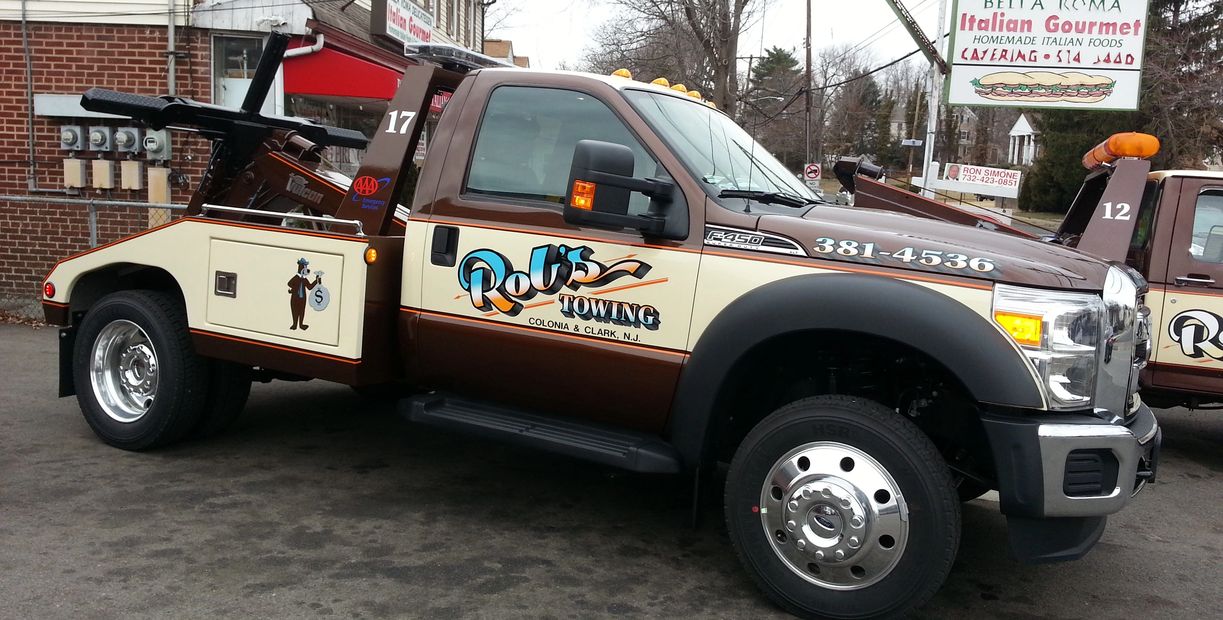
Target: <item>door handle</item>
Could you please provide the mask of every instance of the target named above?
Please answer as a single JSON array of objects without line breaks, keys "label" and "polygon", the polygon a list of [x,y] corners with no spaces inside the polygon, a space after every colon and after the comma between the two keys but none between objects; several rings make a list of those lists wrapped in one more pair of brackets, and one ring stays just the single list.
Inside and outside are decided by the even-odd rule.
[{"label": "door handle", "polygon": [[452,267],[456,264],[457,244],[459,229],[451,226],[435,226],[431,247],[431,260],[432,264],[445,267]]},{"label": "door handle", "polygon": [[1215,280],[1211,277],[1198,274],[1192,274],[1185,276],[1179,276],[1174,279],[1177,286],[1211,286],[1215,284]]}]

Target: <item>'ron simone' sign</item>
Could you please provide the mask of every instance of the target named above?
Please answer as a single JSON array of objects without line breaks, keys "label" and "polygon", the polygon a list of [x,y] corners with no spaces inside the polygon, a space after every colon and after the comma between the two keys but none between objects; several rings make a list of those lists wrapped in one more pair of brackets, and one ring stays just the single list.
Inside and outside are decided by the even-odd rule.
[{"label": "'ron simone' sign", "polygon": [[944,167],[940,189],[1000,197],[1017,198],[1020,189],[1021,171],[957,163],[951,163]]},{"label": "'ron simone' sign", "polygon": [[1137,109],[1149,0],[954,0],[947,99],[949,104],[962,105],[1128,110]]},{"label": "'ron simone' sign", "polygon": [[431,14],[410,0],[371,0],[370,34],[391,39],[401,44],[419,44],[431,42],[433,31],[433,18]]}]

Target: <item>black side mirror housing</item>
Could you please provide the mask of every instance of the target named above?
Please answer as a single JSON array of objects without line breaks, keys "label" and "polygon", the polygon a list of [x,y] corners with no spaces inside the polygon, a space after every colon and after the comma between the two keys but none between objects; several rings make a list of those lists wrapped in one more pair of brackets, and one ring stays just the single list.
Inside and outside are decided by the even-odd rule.
[{"label": "black side mirror housing", "polygon": [[[594,140],[581,140],[576,143],[570,171],[563,212],[564,219],[568,224],[593,226],[612,229],[633,229],[641,231],[647,237],[682,239],[687,238],[688,218],[682,195],[670,180],[657,178],[638,179],[632,176],[635,162],[632,150],[624,145]],[[641,215],[628,213],[630,197],[633,191],[643,193],[651,198],[649,213]]]}]

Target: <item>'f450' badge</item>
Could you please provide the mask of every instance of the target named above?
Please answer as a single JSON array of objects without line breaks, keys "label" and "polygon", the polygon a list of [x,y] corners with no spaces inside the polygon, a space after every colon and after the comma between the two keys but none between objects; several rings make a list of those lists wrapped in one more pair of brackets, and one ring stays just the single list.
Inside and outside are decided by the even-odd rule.
[{"label": "'f450' badge", "polygon": [[516,271],[508,258],[492,249],[478,249],[469,253],[459,262],[457,273],[460,286],[467,292],[474,309],[485,311],[496,311],[509,316],[517,316],[522,310],[525,303],[540,294],[553,295],[565,287],[575,291],[584,288],[599,288],[622,277],[629,276],[641,279],[652,267],[642,261],[627,258],[608,264],[591,259],[594,250],[585,246],[572,248],[565,245],[545,245],[532,248],[527,271]]}]

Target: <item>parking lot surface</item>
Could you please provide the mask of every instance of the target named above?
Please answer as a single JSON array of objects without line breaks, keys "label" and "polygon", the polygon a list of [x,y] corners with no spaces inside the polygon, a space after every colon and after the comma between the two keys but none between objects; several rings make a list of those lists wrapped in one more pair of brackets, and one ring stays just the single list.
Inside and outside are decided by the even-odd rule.
[{"label": "parking lot surface", "polygon": [[[709,506],[698,529],[689,527],[686,489],[671,479],[645,477],[408,424],[388,405],[364,400],[344,386],[320,382],[256,385],[246,412],[227,435],[148,453],[130,453],[107,447],[93,436],[72,398],[56,399],[56,331],[0,324],[0,618],[197,617],[367,617],[582,618],[619,616],[753,618],[784,617],[753,586],[731,551],[717,506]],[[920,615],[932,618],[1118,618],[1223,617],[1223,412],[1159,411],[1166,438],[1158,481],[1111,521],[1098,546],[1079,562],[1038,566],[1017,564],[1007,555],[1005,521],[991,501],[978,500],[964,506],[964,534],[957,562],[944,588]]]}]

